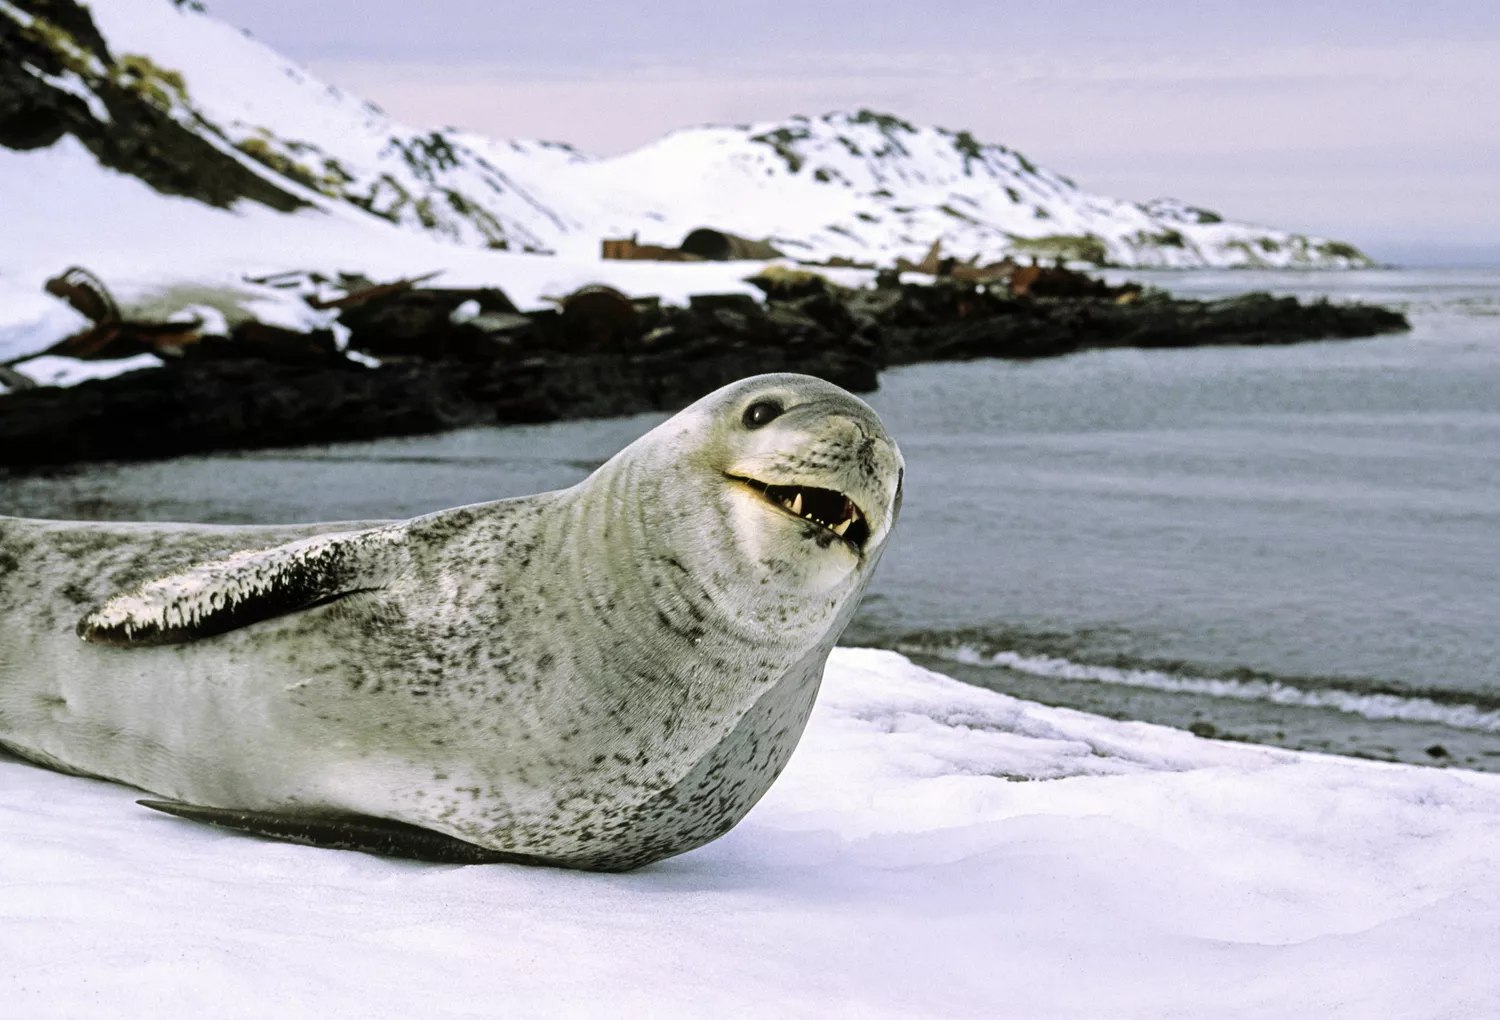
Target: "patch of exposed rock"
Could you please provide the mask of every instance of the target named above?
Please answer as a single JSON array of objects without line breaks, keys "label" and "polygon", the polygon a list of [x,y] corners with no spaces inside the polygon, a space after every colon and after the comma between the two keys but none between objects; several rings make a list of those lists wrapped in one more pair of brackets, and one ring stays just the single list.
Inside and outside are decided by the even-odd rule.
[{"label": "patch of exposed rock", "polygon": [[760,372],[787,371],[817,375],[859,393],[876,389],[879,369],[925,361],[1056,356],[1093,348],[1279,344],[1376,335],[1408,328],[1404,316],[1388,309],[1249,294],[1219,301],[1184,301],[1134,286],[1109,287],[1081,274],[1057,276],[1031,294],[951,279],[918,286],[887,276],[882,286],[848,291],[802,270],[752,278],[767,293],[764,302],[744,294],[697,294],[685,308],[627,296],[606,286],[583,288],[552,309],[522,313],[497,288],[451,289],[345,279],[343,296],[317,304],[337,311],[357,361],[338,349],[330,330],[299,333],[255,322],[241,323],[226,337],[198,337],[181,324],[130,323],[75,270],[59,288],[81,309],[94,308],[101,321],[53,350],[97,356],[153,349],[168,358],[165,366],[61,388],[18,389],[0,399],[0,463],[13,468],[375,438],[486,424],[526,423],[676,410],[725,383]]}]

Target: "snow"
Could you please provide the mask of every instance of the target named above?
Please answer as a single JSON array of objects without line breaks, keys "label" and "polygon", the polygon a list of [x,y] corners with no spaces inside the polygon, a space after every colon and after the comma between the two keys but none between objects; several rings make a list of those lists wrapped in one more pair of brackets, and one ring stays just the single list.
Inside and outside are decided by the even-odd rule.
[{"label": "snow", "polygon": [[[319,208],[471,247],[496,246],[585,257],[597,256],[600,239],[640,234],[642,241],[675,245],[694,227],[713,226],[754,238],[771,237],[793,255],[891,262],[897,254],[917,258],[939,237],[950,254],[995,259],[1008,250],[1053,255],[1045,239],[1088,236],[1120,266],[1313,266],[1336,269],[1366,262],[1320,238],[1225,220],[1172,199],[1139,204],[1092,194],[1004,146],[980,143],[965,132],[915,126],[868,110],[736,127],[683,129],[624,157],[597,159],[557,142],[488,139],[452,129],[421,129],[394,122],[376,107],[322,81],[244,33],[191,6],[164,0],[92,0],[88,8],[116,58],[145,54],[156,68],[181,75],[182,96],[172,91],[172,116],[218,148]],[[84,97],[101,120],[107,116],[85,80],[75,75],[55,86]],[[0,17],[29,18],[0,0]]]},{"label": "snow", "polygon": [[1147,267],[1350,265],[1361,262],[1321,250],[1325,240],[1222,219],[1169,198],[1142,205],[1083,192],[1070,180],[1001,145],[981,143],[966,133],[912,125],[891,116],[864,111],[734,127],[684,129],[633,153],[593,165],[584,171],[623,184],[663,212],[656,225],[642,225],[643,237],[675,241],[695,227],[709,224],[753,238],[768,236],[798,258],[843,256],[884,263],[899,254],[917,261],[933,241],[942,238],[946,254],[991,259],[1008,250],[1052,258],[1051,238],[1093,238],[1114,265]]},{"label": "snow", "polygon": [[[286,215],[247,201],[228,212],[182,198],[161,195],[136,178],[101,167],[77,140],[68,136],[49,148],[22,153],[0,147],[0,186],[8,235],[25,239],[23,244],[0,246],[0,362],[37,352],[88,326],[87,320],[42,290],[46,280],[73,264],[89,268],[107,285],[126,317],[160,322],[190,310],[221,332],[248,318],[300,330],[329,327],[336,313],[315,311],[302,299],[303,290],[254,284],[250,279],[291,271],[312,271],[333,278],[339,271],[358,272],[380,282],[440,271],[432,286],[499,286],[522,309],[541,308],[589,283],[606,283],[634,296],[657,295],[669,303],[686,304],[692,293],[761,293],[743,280],[759,269],[760,263],[666,263],[606,261],[594,256],[544,256],[453,245],[336,205]],[[841,280],[867,279],[869,274],[845,271]]]},{"label": "snow", "polygon": [[[321,81],[241,31],[206,14],[162,0],[97,0],[89,6],[95,22],[115,53],[147,53],[156,65],[182,73],[190,106],[241,151],[274,153],[304,168],[326,198],[360,197],[408,228],[432,230],[448,240],[476,245],[506,239],[515,247],[549,248],[549,241],[579,225],[566,221],[530,192],[537,185],[546,191],[542,165],[530,183],[515,182],[506,172],[460,142],[394,123],[375,107]],[[463,193],[494,213],[495,226],[452,211],[446,199],[449,191]],[[422,207],[433,224],[424,228]]]},{"label": "snow", "polygon": [[44,355],[18,363],[13,368],[39,385],[64,387],[75,385],[86,380],[108,378],[136,370],[163,366],[161,359],[151,354],[141,354],[130,357],[106,361],[81,361],[73,358]]},{"label": "snow", "polygon": [[1500,776],[1363,762],[1202,740],[1179,731],[1041,707],[930,674],[891,652],[837,649],[809,729],[785,774],[739,827],[710,846],[627,875],[594,875],[510,866],[442,867],[264,842],[166,818],[134,806],[131,790],[0,760],[0,987],[14,1016],[812,1017],[1423,1018],[1487,1016],[1500,993]]},{"label": "snow", "polygon": [[[156,82],[175,121],[309,205],[290,215],[244,200],[228,211],[156,192],[139,180],[105,168],[71,135],[41,151],[0,150],[0,216],[13,243],[0,247],[0,363],[25,358],[89,326],[81,316],[41,291],[46,279],[79,264],[103,278],[126,317],[154,321],[196,316],[218,334],[249,318],[302,331],[332,327],[336,314],[312,310],[303,299],[310,289],[254,284],[250,278],[297,270],[331,278],[344,271],[382,282],[440,271],[434,286],[500,286],[521,309],[540,309],[587,284],[606,283],[629,294],[684,304],[692,293],[759,293],[744,281],[758,263],[692,264],[603,261],[600,239],[637,233],[643,241],[675,244],[694,227],[712,225],[755,238],[770,237],[796,257],[848,256],[882,265],[903,254],[917,259],[940,237],[948,254],[991,258],[1018,244],[1054,235],[1092,236],[1120,265],[1347,265],[1353,259],[1321,251],[1319,239],[1225,222],[1181,202],[1162,200],[1142,206],[1089,194],[1009,149],[863,112],[730,128],[680,130],[637,152],[609,160],[593,159],[561,143],[490,140],[453,131],[418,131],[316,78],[250,37],[199,10],[167,0],[95,0],[88,7],[116,59],[181,75]],[[77,69],[45,80],[108,119],[91,83],[115,73],[90,53],[68,50]],[[58,385],[129,369],[118,365],[45,372]],[[829,274],[845,286],[868,283],[867,272],[840,269]],[[32,16],[0,0],[0,18],[31,25]]]}]

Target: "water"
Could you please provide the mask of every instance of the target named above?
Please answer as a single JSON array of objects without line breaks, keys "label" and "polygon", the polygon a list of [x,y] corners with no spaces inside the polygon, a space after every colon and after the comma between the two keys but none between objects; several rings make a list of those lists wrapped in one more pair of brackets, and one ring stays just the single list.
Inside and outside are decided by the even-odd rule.
[{"label": "water", "polygon": [[[1500,769],[1500,271],[1352,272],[1348,274],[1180,273],[1131,274],[1184,295],[1209,296],[1253,289],[1380,301],[1406,310],[1415,329],[1398,337],[1275,348],[1095,352],[1033,363],[982,362],[915,366],[887,373],[872,401],[901,443],[909,465],[903,519],[849,641],[895,647],[962,679],[1048,703],[1195,728],[1222,736],[1382,758]],[[255,522],[392,517],[571,484],[662,416],[465,432],[433,437],[88,469],[0,481],[0,512],[57,517]]]}]

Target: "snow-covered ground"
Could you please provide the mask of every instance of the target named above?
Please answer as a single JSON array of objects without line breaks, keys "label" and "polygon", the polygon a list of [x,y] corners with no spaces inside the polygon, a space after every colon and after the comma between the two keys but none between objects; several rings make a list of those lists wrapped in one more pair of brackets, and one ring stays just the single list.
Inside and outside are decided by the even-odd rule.
[{"label": "snow-covered ground", "polygon": [[[442,270],[431,286],[498,286],[522,309],[536,309],[589,283],[607,283],[635,296],[655,295],[683,305],[692,293],[760,292],[744,281],[761,263],[671,263],[604,261],[595,255],[543,256],[448,244],[335,204],[286,215],[246,201],[231,211],[157,193],[139,179],[104,168],[73,138],[65,138],[51,147],[23,153],[0,147],[0,184],[7,234],[22,243],[0,245],[0,362],[41,350],[88,325],[86,319],[43,290],[46,280],[72,265],[83,265],[104,280],[126,315],[160,322],[193,306],[213,305],[229,326],[248,318],[306,330],[326,325],[334,316],[312,311],[296,292],[250,283],[248,278],[295,270],[315,271],[331,277],[341,271],[362,273],[379,282]],[[871,275],[850,269],[832,274],[852,285]]]},{"label": "snow-covered ground", "polygon": [[930,674],[889,651],[836,650],[809,729],[785,774],[741,826],[710,846],[628,875],[596,875],[507,866],[441,867],[266,842],[177,821],[133,805],[133,790],[0,761],[0,1014],[19,1017],[507,1017],[1194,1018],[1480,1018],[1494,1015],[1500,980],[1500,776],[1369,763],[1200,740],[1183,732],[1044,708]]},{"label": "snow-covered ground", "polygon": [[[754,238],[770,237],[791,255],[889,261],[899,254],[918,259],[932,241],[942,238],[950,254],[993,259],[1005,253],[1104,258],[1122,266],[1244,266],[1340,268],[1369,262],[1353,248],[1326,239],[1229,220],[1170,198],[1140,203],[1093,195],[1005,146],[981,142],[966,132],[914,126],[892,116],[863,111],[750,125],[686,128],[625,156],[600,160],[557,142],[488,139],[450,128],[418,128],[394,122],[377,108],[331,85],[195,5],[165,0],[92,0],[87,6],[116,63],[71,60],[77,69],[44,81],[87,100],[96,120],[109,120],[95,90],[108,81],[131,80],[146,99],[225,153],[303,199],[462,245],[595,256],[602,238],[639,233],[643,241],[675,245],[695,226],[720,227]],[[0,16],[30,28],[33,17],[1,0]],[[50,24],[45,30],[53,45],[69,48],[67,33]]]},{"label": "snow-covered ground", "polygon": [[[1362,259],[1316,238],[1225,221],[1180,202],[1131,203],[1089,194],[1004,146],[981,144],[966,133],[919,127],[868,112],[745,126],[688,128],[623,157],[599,161],[558,143],[503,141],[403,126],[194,6],[166,0],[95,0],[86,8],[110,48],[98,57],[58,26],[0,0],[0,19],[54,47],[65,72],[25,71],[55,89],[83,98],[102,131],[114,122],[100,95],[128,80],[136,96],[203,140],[220,158],[238,163],[307,207],[288,214],[243,198],[228,210],[160,193],[136,177],[105,168],[74,135],[24,153],[0,146],[0,216],[8,244],[0,245],[0,363],[35,353],[88,325],[80,315],[42,291],[44,281],[74,264],[102,277],[129,318],[200,317],[227,329],[249,317],[298,329],[326,327],[334,316],[310,310],[295,291],[255,285],[246,278],[303,269],[330,277],[343,270],[381,281],[442,270],[435,286],[498,286],[526,310],[593,282],[682,304],[694,292],[757,292],[744,282],[757,263],[650,263],[601,260],[599,239],[634,233],[643,241],[676,244],[694,227],[710,225],[781,244],[790,257],[846,256],[887,265],[899,254],[918,259],[939,238],[948,254],[994,258],[1007,251],[1047,258],[1105,256],[1121,265],[1348,266]],[[15,366],[38,381],[64,384],[135,367],[118,362],[81,369],[41,362]],[[838,281],[858,285],[872,274],[837,270]]]}]

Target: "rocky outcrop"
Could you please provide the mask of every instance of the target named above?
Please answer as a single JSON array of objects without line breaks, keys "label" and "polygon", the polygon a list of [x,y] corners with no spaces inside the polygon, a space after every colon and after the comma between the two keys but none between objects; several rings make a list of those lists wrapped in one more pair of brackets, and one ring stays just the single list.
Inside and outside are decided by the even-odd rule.
[{"label": "rocky outcrop", "polygon": [[924,361],[987,358],[1019,359],[1056,356],[1089,349],[1116,347],[1157,348],[1227,345],[1255,346],[1365,337],[1409,329],[1404,315],[1380,306],[1306,302],[1254,292],[1213,302],[1178,300],[1161,293],[1125,291],[1113,296],[1012,298],[969,286],[905,286],[893,292],[865,291],[851,304],[880,327],[884,365],[901,365]]},{"label": "rocky outcrop", "polygon": [[0,445],[6,466],[22,468],[90,460],[143,459],[222,450],[308,444],[433,432],[470,425],[537,422],[675,410],[723,384],[762,371],[794,371],[817,375],[857,391],[875,388],[874,361],[842,351],[824,351],[802,356],[787,350],[714,342],[682,345],[669,354],[569,354],[504,361],[406,360],[369,368],[350,362],[337,365],[282,364],[258,359],[198,359],[62,389],[45,387],[0,397]]},{"label": "rocky outcrop", "polygon": [[764,303],[744,294],[697,295],[686,308],[631,298],[605,287],[584,288],[550,310],[522,314],[498,289],[422,289],[409,282],[352,285],[349,294],[324,305],[338,307],[351,350],[381,359],[375,368],[347,358],[328,331],[300,334],[257,323],[239,324],[230,337],[205,337],[179,346],[167,366],[63,388],[37,387],[0,397],[0,449],[9,468],[25,468],[90,460],[139,459],[221,450],[331,442],[438,431],[477,424],[528,423],[678,409],[720,385],[757,372],[790,371],[817,375],[859,393],[876,389],[879,368],[923,361],[1054,356],[1091,348],[1277,344],[1365,336],[1408,328],[1401,314],[1374,306],[1338,305],[1253,294],[1214,302],[1185,301],[1131,287],[1073,284],[1081,297],[1037,297],[955,281],[845,291],[808,272],[784,272],[756,278],[768,295]]},{"label": "rocky outcrop", "polygon": [[0,9],[0,146],[21,150],[49,147],[67,134],[76,137],[105,167],[140,178],[163,194],[188,197],[216,207],[227,207],[239,199],[251,199],[281,211],[293,211],[307,203],[248,166],[212,141],[216,130],[195,112],[188,100],[182,78],[174,70],[158,68],[146,55],[114,55],[95,25],[87,7],[72,0],[13,0],[11,11]]}]

